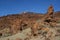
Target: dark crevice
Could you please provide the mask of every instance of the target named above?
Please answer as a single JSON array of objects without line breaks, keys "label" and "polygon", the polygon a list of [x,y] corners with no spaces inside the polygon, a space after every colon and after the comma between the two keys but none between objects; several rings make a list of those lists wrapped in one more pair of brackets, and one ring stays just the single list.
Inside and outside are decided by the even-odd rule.
[{"label": "dark crevice", "polygon": [[0,33],[0,36],[2,36],[2,33]]}]

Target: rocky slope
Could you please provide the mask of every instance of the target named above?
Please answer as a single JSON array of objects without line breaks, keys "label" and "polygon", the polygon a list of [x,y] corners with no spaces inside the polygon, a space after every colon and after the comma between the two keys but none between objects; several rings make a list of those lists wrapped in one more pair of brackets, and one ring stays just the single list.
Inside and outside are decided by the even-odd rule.
[{"label": "rocky slope", "polygon": [[[0,40],[45,40],[46,38],[44,36],[42,36],[42,34],[39,34],[40,36],[36,37],[31,36],[31,29],[30,29],[30,26],[32,26],[33,24],[30,24],[30,23],[34,23],[34,20],[36,22],[38,20],[39,21],[44,16],[44,14],[38,14],[38,13],[26,12],[26,13],[22,13],[22,14],[14,14],[14,15],[3,16],[3,17],[0,17],[0,36],[1,37]],[[12,25],[12,29],[13,29],[13,31],[16,31],[17,29],[14,30],[13,27],[15,27],[15,26],[25,26],[25,28],[22,29],[23,31],[21,32],[21,31],[17,32],[17,34],[14,35],[14,34],[12,34],[12,32],[10,32],[10,29]],[[60,18],[59,14],[60,15],[60,12],[58,12],[54,14],[56,18],[57,17],[57,18]],[[58,37],[53,37],[53,40],[57,40],[58,39],[59,40],[59,36]],[[55,33],[54,34],[57,32],[55,30],[54,28],[53,29],[51,28],[51,30],[53,30],[53,33],[55,31]],[[57,23],[57,25],[60,25],[60,24]],[[49,26],[49,25],[45,25],[45,26]],[[58,29],[58,26],[57,27],[56,29]],[[21,30],[19,29],[20,27],[18,27],[19,30]],[[3,35],[1,33],[3,33]],[[29,35],[27,36],[27,34]],[[48,38],[47,40],[49,40]],[[27,32],[29,32],[27,33]],[[27,37],[25,38],[25,37]],[[30,37],[32,37],[30,38]],[[56,38],[58,38],[56,39]],[[57,20],[56,21],[57,21]],[[18,25],[17,24],[18,24]],[[54,30],[53,30],[54,29]],[[57,34],[58,35],[58,34]],[[23,37],[22,36],[23,36]],[[21,37],[22,37],[22,38]],[[42,39],[41,39],[42,38]]]},{"label": "rocky slope", "polygon": [[48,12],[45,14],[36,13],[32,12],[24,12],[20,14],[14,14],[0,17],[0,40],[60,40],[60,11],[58,12],[54,12],[54,10],[52,6],[51,5],[48,9]]}]

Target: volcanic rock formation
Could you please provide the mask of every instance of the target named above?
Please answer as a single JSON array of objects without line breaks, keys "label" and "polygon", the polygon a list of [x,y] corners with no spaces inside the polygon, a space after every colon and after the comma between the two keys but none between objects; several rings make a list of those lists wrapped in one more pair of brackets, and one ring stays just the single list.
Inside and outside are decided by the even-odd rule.
[{"label": "volcanic rock formation", "polygon": [[[60,16],[57,16],[60,15],[60,12],[54,12],[54,9],[53,6],[50,6],[48,9],[46,14],[34,13],[33,12],[24,12],[20,14],[13,14],[13,15],[2,16],[2,17],[0,17],[0,37],[8,37],[8,36],[12,36],[13,37],[13,35],[16,37],[19,34],[20,37],[20,34],[23,34],[24,35],[25,33],[24,32],[25,32],[25,30],[26,30],[26,32],[30,30],[26,30],[26,29],[31,29],[30,32],[29,32],[25,35],[26,36],[26,35],[30,35],[27,38],[25,38],[25,40],[31,40],[32,39],[33,40],[33,39],[35,36],[40,36],[38,38],[39,39],[41,36],[42,35],[42,38],[45,38],[45,40],[51,40],[54,37],[56,36],[56,33],[58,31],[59,32],[59,30],[57,30],[59,26],[60,27],[60,24],[59,23],[60,23]],[[20,38],[16,38],[16,40],[20,40]],[[30,34],[30,33],[32,33]],[[29,37],[31,37],[29,38]],[[22,40],[23,38],[21,40]],[[24,34],[23,34],[24,33]],[[59,34],[59,33],[58,34]],[[31,38],[31,39],[30,38]],[[9,40],[9,39],[8,39]],[[37,39],[36,39],[37,40]]]}]

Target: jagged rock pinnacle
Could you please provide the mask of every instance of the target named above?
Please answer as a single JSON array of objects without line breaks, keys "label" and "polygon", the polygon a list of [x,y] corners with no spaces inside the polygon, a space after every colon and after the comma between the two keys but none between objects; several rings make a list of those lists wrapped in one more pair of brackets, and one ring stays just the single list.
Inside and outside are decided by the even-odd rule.
[{"label": "jagged rock pinnacle", "polygon": [[50,13],[54,12],[54,9],[52,5],[50,5],[48,9],[48,13]]}]

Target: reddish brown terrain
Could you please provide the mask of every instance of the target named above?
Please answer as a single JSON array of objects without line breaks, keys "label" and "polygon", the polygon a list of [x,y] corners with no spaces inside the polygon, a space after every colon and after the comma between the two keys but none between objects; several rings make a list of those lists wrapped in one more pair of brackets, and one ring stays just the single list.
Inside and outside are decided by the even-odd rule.
[{"label": "reddish brown terrain", "polygon": [[[2,16],[2,17],[0,17],[0,39],[3,40],[5,39],[5,40],[10,40],[11,39],[11,40],[55,40],[55,39],[59,39],[60,36],[55,38],[55,36],[57,36],[60,35],[60,29],[59,28],[60,28],[60,11],[54,12],[54,10],[52,6],[49,7],[48,10],[46,14],[42,14],[42,13],[34,13],[34,12],[24,12],[19,14],[12,14],[12,15]],[[25,38],[26,39],[20,38],[22,34],[25,32],[28,32],[28,34],[27,35],[30,36]],[[35,39],[36,35],[38,38]],[[27,36],[25,35],[26,33],[24,34],[25,36],[22,37],[24,37]],[[28,32],[30,30],[30,32]],[[31,33],[30,35],[29,33]],[[39,37],[38,35],[40,35]],[[31,39],[30,37],[32,37]],[[52,37],[53,39],[51,39]],[[41,39],[41,38],[43,38]],[[56,33],[57,33],[57,34]],[[41,36],[42,36],[42,37]],[[13,38],[12,38],[13,37]],[[40,38],[41,37],[41,38]]]}]

